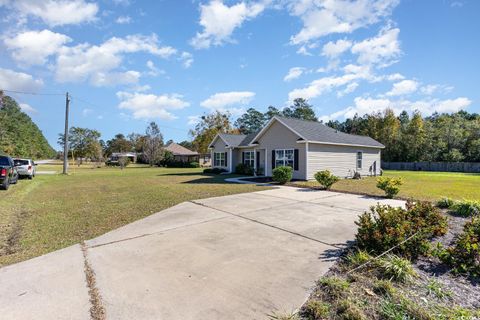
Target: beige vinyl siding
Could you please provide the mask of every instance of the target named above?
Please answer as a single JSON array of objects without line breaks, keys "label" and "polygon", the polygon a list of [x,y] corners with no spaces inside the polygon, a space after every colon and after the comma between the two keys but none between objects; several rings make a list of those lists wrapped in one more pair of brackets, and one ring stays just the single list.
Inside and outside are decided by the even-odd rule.
[{"label": "beige vinyl siding", "polygon": [[[380,175],[380,149],[374,148],[347,146],[326,145],[314,143],[309,143],[308,151],[308,179],[314,179],[314,174],[319,171],[328,169],[335,175],[341,177],[352,177],[355,171],[359,171],[362,176],[374,175],[375,173],[373,170],[374,164],[376,162],[376,174]],[[357,169],[357,152],[363,152],[361,169]]]},{"label": "beige vinyl siding", "polygon": [[[265,133],[256,141],[260,144],[255,148],[266,150],[266,170],[265,174],[268,176],[272,176],[272,150],[277,149],[299,149],[299,161],[298,166],[299,170],[293,172],[293,179],[306,180],[306,171],[305,165],[306,161],[305,156],[305,144],[296,142],[300,138],[284,125],[275,120]],[[260,165],[261,167],[265,167],[265,159],[262,157]]]},{"label": "beige vinyl siding", "polygon": [[226,166],[222,167],[219,167],[228,170],[228,165],[230,160],[228,158],[230,155],[229,149],[226,148],[226,144],[225,143],[221,138],[217,138],[217,139],[213,145],[212,160],[211,158],[212,163],[212,167],[215,167],[214,158],[214,153],[217,152],[227,152],[227,161]]}]

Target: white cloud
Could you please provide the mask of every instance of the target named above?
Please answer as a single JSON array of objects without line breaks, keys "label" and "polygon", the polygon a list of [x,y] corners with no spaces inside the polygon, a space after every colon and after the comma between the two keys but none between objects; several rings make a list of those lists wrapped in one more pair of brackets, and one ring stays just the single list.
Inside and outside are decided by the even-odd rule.
[{"label": "white cloud", "polygon": [[375,112],[381,112],[387,108],[392,109],[397,115],[402,111],[412,112],[416,110],[420,111],[424,115],[430,115],[435,112],[456,112],[469,106],[472,102],[468,98],[462,97],[454,99],[441,100],[437,99],[411,101],[409,100],[392,100],[385,98],[357,97],[354,100],[354,105],[338,111],[329,115],[324,115],[319,118],[324,121],[333,120],[343,118],[351,118],[357,114],[361,116],[367,114],[371,114]]},{"label": "white cloud", "polygon": [[115,22],[118,24],[129,24],[133,21],[132,20],[130,16],[119,16],[116,20]]},{"label": "white cloud", "polygon": [[284,78],[283,80],[286,81],[290,81],[296,79],[302,75],[305,71],[305,68],[299,67],[292,67],[294,68],[290,68],[288,73]]},{"label": "white cloud", "polygon": [[353,82],[349,84],[344,88],[346,89],[337,92],[337,97],[342,97],[350,93],[354,92],[359,85],[357,82]]},{"label": "white cloud", "polygon": [[40,1],[36,0],[8,0],[4,1],[3,5],[16,11],[20,20],[27,16],[30,16],[41,19],[44,23],[52,27],[73,24],[78,24],[86,22],[91,22],[95,20],[99,9],[97,3],[88,2],[81,0],[72,0],[68,1],[64,0],[44,0]]},{"label": "white cloud", "polygon": [[37,110],[32,107],[29,105],[25,103],[20,103],[19,106],[20,108],[23,112],[32,114],[33,113],[37,113]]},{"label": "white cloud", "polygon": [[20,91],[35,92],[39,90],[43,85],[43,81],[40,79],[35,79],[29,74],[18,72],[12,71],[14,70],[0,68],[0,88],[6,90]]},{"label": "white cloud", "polygon": [[359,28],[373,24],[391,15],[392,10],[397,6],[400,0],[327,0],[323,1],[307,0],[300,1],[292,0],[290,3],[290,11],[292,15],[300,17],[303,22],[303,28],[295,35],[291,37],[291,44],[302,44],[333,33],[350,33]]},{"label": "white cloud", "polygon": [[430,96],[437,92],[442,93],[447,93],[453,90],[453,87],[451,86],[442,85],[434,84],[428,84],[430,85],[426,85],[420,88],[421,93],[426,95]]},{"label": "white cloud", "polygon": [[179,60],[183,62],[182,63],[183,67],[187,69],[190,68],[194,61],[192,53],[186,52],[185,51],[181,53]]},{"label": "white cloud", "polygon": [[380,67],[385,67],[395,63],[401,54],[400,44],[398,40],[398,36],[400,31],[398,28],[388,28],[381,30],[377,36],[355,43],[352,47],[351,52],[358,55],[358,63],[362,64],[377,65]]},{"label": "white cloud", "polygon": [[213,111],[216,110],[223,112],[229,112],[233,114],[240,114],[243,110],[242,106],[246,105],[254,98],[255,94],[254,92],[244,91],[234,91],[230,92],[217,93],[212,95],[207,99],[201,102],[200,105],[204,107]]},{"label": "white cloud", "polygon": [[209,48],[211,45],[218,46],[232,41],[231,36],[235,29],[241,26],[245,21],[256,17],[265,9],[268,1],[253,3],[241,2],[230,6],[226,5],[220,0],[213,0],[206,4],[200,4],[200,19],[199,23],[203,28],[203,32],[197,32],[196,36],[190,40],[191,45],[197,49],[202,49]]},{"label": "white cloud", "polygon": [[385,94],[389,96],[394,96],[405,95],[413,93],[417,91],[419,84],[417,81],[413,80],[403,80],[401,81],[393,84],[393,85],[392,89],[388,92]]},{"label": "white cloud", "polygon": [[200,116],[198,115],[195,115],[191,116],[187,116],[188,120],[187,124],[190,126],[194,126],[198,123],[200,122]]},{"label": "white cloud", "polygon": [[405,79],[405,77],[399,73],[394,73],[396,74],[391,74],[386,76],[386,79],[389,81],[396,81]]},{"label": "white cloud", "polygon": [[117,92],[117,96],[121,101],[118,106],[119,108],[131,111],[135,119],[150,119],[159,118],[165,120],[171,120],[177,117],[170,111],[179,110],[187,107],[191,104],[183,100],[183,96],[178,94],[164,94],[160,95],[137,93],[132,93],[122,91]]},{"label": "white cloud", "polygon": [[12,56],[16,61],[26,65],[45,64],[48,57],[58,52],[63,45],[71,41],[71,37],[45,29],[41,31],[28,31],[20,33],[12,38],[5,38],[4,42],[7,48],[12,51]]},{"label": "white cloud", "polygon": [[177,53],[176,49],[168,46],[159,47],[156,36],[131,35],[124,38],[118,38],[114,37],[99,45],[82,44],[72,47],[62,47],[57,55],[55,75],[56,80],[60,82],[76,82],[89,81],[95,86],[108,85],[122,83],[133,83],[137,81],[141,74],[135,71],[120,72],[114,70],[121,66],[123,59],[123,54],[129,53],[144,52],[163,58],[167,58]]},{"label": "white cloud", "polygon": [[334,42],[331,41],[324,45],[322,49],[322,55],[332,59],[332,58],[336,58],[344,52],[351,48],[352,44],[352,42],[348,40],[341,39]]},{"label": "white cloud", "polygon": [[163,70],[158,69],[153,62],[154,61],[148,60],[146,64],[149,70],[147,74],[154,77],[160,75],[160,74],[164,74],[167,73]]}]

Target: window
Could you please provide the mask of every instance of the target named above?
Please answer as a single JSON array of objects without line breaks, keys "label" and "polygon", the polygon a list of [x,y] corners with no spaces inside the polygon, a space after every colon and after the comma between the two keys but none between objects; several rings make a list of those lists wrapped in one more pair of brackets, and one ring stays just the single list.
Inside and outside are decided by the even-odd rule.
[{"label": "window", "polygon": [[248,165],[249,167],[254,168],[255,157],[254,152],[255,151],[247,151],[243,152],[243,161],[244,165]]},{"label": "window", "polygon": [[284,166],[289,166],[293,168],[294,168],[294,150],[292,149],[282,149],[278,150],[279,149],[275,150],[275,167]]},{"label": "window", "polygon": [[362,164],[363,152],[357,152],[356,161],[356,165],[357,169],[362,169]]},{"label": "window", "polygon": [[217,167],[226,167],[225,154],[224,152],[215,152],[214,155],[214,166]]}]

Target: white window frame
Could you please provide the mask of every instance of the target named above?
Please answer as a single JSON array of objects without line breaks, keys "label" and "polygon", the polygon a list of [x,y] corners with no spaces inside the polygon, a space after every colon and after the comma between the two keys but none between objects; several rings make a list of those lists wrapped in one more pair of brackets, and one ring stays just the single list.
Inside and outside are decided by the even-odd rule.
[{"label": "white window frame", "polygon": [[[249,167],[254,168],[255,166],[255,151],[243,151],[243,163],[244,165],[248,165]],[[248,158],[247,160],[247,156],[248,154]]]},{"label": "white window frame", "polygon": [[225,154],[225,152],[214,152],[214,159],[213,164],[214,162],[214,167],[226,167]]},{"label": "white window frame", "polygon": [[[357,171],[359,169],[361,170],[363,167],[363,151],[357,151],[356,154],[356,167]],[[359,156],[360,154],[360,158]],[[360,162],[360,166],[359,164]]]},{"label": "white window frame", "polygon": [[[295,163],[295,154],[294,149],[274,149],[275,151],[275,168],[281,166],[290,166],[294,169]],[[287,151],[291,152],[291,159],[287,159],[286,155]],[[280,153],[284,154],[280,157],[279,158],[279,153]],[[281,162],[281,165],[276,163]]]}]

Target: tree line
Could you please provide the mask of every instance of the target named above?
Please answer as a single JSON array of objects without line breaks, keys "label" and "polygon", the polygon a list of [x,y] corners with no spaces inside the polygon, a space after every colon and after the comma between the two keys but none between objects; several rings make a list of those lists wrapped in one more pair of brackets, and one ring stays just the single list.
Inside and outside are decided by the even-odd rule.
[{"label": "tree line", "polygon": [[[480,115],[463,111],[452,113],[437,113],[424,117],[417,110],[410,114],[406,111],[402,111],[397,117],[392,109],[387,108],[382,112],[377,112],[361,116],[357,114],[352,118],[348,118],[341,122],[337,120],[327,121],[326,125],[345,133],[370,136],[385,145],[382,155],[383,161],[399,161],[403,162],[426,161],[448,161],[452,162],[469,161],[475,162],[480,160]],[[269,106],[266,112],[261,112],[254,108],[250,108],[234,122],[229,113],[216,112],[202,116],[198,124],[189,132],[192,139],[192,148],[202,153],[208,152],[208,146],[217,133],[248,134],[256,132],[262,128],[273,116],[278,115],[313,121],[319,121],[314,109],[305,99],[298,98],[294,100],[292,105],[283,109]]]},{"label": "tree line", "polygon": [[4,96],[0,90],[0,152],[11,156],[37,159],[50,158],[55,155],[55,150],[51,147],[41,131],[28,115],[22,111],[17,102],[9,96]]}]

